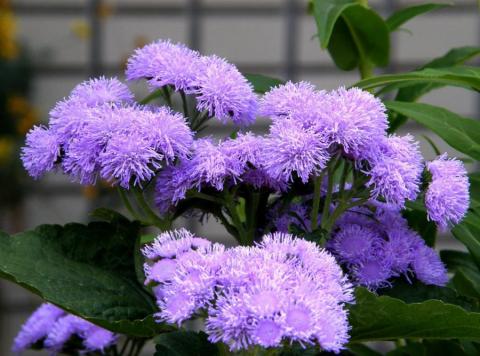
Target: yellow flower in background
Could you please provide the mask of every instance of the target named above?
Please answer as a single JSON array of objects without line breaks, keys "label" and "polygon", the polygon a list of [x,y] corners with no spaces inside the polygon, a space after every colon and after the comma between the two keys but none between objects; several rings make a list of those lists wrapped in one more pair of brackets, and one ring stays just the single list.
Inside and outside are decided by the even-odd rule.
[{"label": "yellow flower in background", "polygon": [[16,23],[13,14],[9,9],[7,5],[3,4],[9,2],[2,2],[2,6],[0,6],[0,58],[9,59],[15,59],[18,55],[18,47],[15,41],[16,29]]},{"label": "yellow flower in background", "polygon": [[12,138],[8,138],[4,137],[5,138],[0,138],[0,166],[4,165],[9,162],[14,154],[15,146],[15,142]]}]

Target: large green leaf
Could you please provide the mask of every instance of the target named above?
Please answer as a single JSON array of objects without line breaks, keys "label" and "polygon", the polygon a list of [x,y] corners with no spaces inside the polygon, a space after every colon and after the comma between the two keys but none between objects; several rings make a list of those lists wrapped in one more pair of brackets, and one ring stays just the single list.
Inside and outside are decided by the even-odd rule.
[{"label": "large green leaf", "polygon": [[421,70],[405,73],[381,75],[359,81],[351,86],[366,89],[370,89],[391,84],[397,84],[394,86],[389,86],[381,91],[393,90],[399,88],[408,86],[412,84],[420,84],[429,83],[447,85],[469,88],[476,90],[480,90],[480,68],[467,66],[456,66],[458,67],[440,68],[436,69],[432,68],[426,68]]},{"label": "large green leaf", "polygon": [[164,329],[153,321],[152,315],[156,309],[152,299],[137,282],[133,262],[133,251],[136,237],[138,233],[138,225],[123,221],[114,224],[103,222],[93,222],[87,226],[79,224],[68,224],[63,227],[56,225],[43,225],[34,230],[11,236],[0,234],[0,276],[16,283],[39,295],[44,299],[109,330],[134,336],[148,337]]},{"label": "large green leaf", "polygon": [[477,160],[480,160],[480,122],[472,119],[468,119],[440,107],[434,106],[428,104],[393,101],[384,102],[388,109],[389,109],[414,120],[433,131],[452,147],[459,151],[468,155]]},{"label": "large green leaf", "polygon": [[356,45],[348,27],[344,19],[340,17],[335,24],[331,39],[328,45],[328,50],[331,57],[337,67],[343,70],[347,71],[355,69],[359,65],[360,55]]},{"label": "large green leaf", "polygon": [[377,296],[363,288],[357,288],[356,293],[356,304],[350,308],[351,342],[359,342],[379,340],[390,340],[399,338],[408,339],[416,338],[429,339],[455,339],[480,340],[480,313],[469,312],[456,305],[448,304],[439,300],[429,300],[419,303],[408,304],[401,300],[386,296]]},{"label": "large green leaf", "polygon": [[429,356],[448,355],[463,356],[472,355],[476,355],[477,353],[473,354],[468,351],[464,345],[457,340],[425,340],[421,342],[411,342],[404,346],[398,348],[387,353],[387,356]]},{"label": "large green leaf", "polygon": [[155,356],[213,356],[218,355],[218,350],[216,346],[208,341],[207,336],[204,332],[197,333],[190,331],[179,331],[158,335],[154,340],[156,344],[156,349]]},{"label": "large green leaf", "polygon": [[338,19],[345,9],[352,6],[359,6],[355,0],[312,0],[313,8],[313,13],[317,27],[318,35],[321,47],[325,49],[329,45],[334,27]]},{"label": "large green leaf", "polygon": [[390,16],[386,21],[387,26],[390,31],[394,31],[399,28],[402,24],[419,15],[438,9],[451,5],[450,4],[440,3],[424,3],[426,4],[415,5],[405,8],[401,9]]},{"label": "large green leaf", "polygon": [[469,269],[458,268],[452,280],[453,285],[458,292],[463,295],[478,299],[480,299],[480,275],[478,272],[474,272]]},{"label": "large green leaf", "polygon": [[466,252],[459,251],[453,250],[441,250],[440,255],[442,260],[446,265],[450,272],[454,272],[459,269],[467,269],[472,271],[476,273],[480,273],[480,271],[473,260],[470,254]]},{"label": "large green leaf", "polygon": [[474,209],[473,211],[470,211],[460,224],[456,225],[452,230],[453,235],[460,241],[465,245],[470,252],[472,258],[476,265],[480,268],[480,218]]},{"label": "large green leaf", "polygon": [[272,88],[279,85],[284,84],[285,82],[279,79],[258,74],[252,74],[246,73],[248,74],[245,74],[246,79],[251,83],[253,87],[255,92],[262,94],[267,92]]}]

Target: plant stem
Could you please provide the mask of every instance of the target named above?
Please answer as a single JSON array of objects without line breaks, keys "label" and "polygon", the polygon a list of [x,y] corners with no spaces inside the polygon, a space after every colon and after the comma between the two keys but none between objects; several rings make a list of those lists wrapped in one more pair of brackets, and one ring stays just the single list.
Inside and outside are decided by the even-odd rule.
[{"label": "plant stem", "polygon": [[129,212],[134,218],[134,219],[139,220],[141,221],[142,219],[133,208],[131,204],[125,191],[123,188],[119,187],[117,187],[117,190],[124,205]]},{"label": "plant stem", "polygon": [[324,175],[324,171],[323,171],[315,178],[314,183],[314,192],[312,205],[311,218],[311,231],[313,231],[317,228],[318,224],[318,217],[320,204],[321,192],[321,187]]},{"label": "plant stem", "polygon": [[188,118],[189,116],[188,108],[188,104],[186,96],[184,91],[182,90],[180,93],[182,101],[184,116]]},{"label": "plant stem", "polygon": [[165,99],[168,105],[168,106],[172,107],[171,94],[169,88],[167,86],[163,86],[162,89],[163,90]]},{"label": "plant stem", "polygon": [[248,243],[245,228],[238,215],[233,197],[229,192],[225,192],[225,205],[228,211],[234,225],[238,232],[238,242],[242,245],[248,245]]},{"label": "plant stem", "polygon": [[255,239],[255,235],[257,220],[257,213],[260,200],[260,193],[256,192],[252,192],[247,200],[246,209],[247,235],[249,244],[252,244]]},{"label": "plant stem", "polygon": [[165,219],[162,219],[156,215],[157,214],[153,211],[145,200],[143,193],[138,187],[132,187],[133,191],[137,201],[140,206],[150,219],[152,224],[156,226],[161,230],[164,231],[169,229],[171,225],[171,222]]},{"label": "plant stem", "polygon": [[139,104],[145,105],[146,104],[155,99],[159,97],[164,97],[164,95],[161,90],[156,90],[141,100],[140,99]]}]

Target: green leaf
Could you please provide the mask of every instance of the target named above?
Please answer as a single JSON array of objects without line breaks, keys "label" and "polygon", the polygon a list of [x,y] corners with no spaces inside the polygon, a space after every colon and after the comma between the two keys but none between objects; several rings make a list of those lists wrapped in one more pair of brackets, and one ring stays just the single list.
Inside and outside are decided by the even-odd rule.
[{"label": "green leaf", "polygon": [[284,81],[279,79],[263,75],[257,74],[250,74],[248,73],[244,75],[249,82],[253,85],[254,91],[258,93],[263,94],[267,92],[274,87],[285,83]]},{"label": "green leaf", "polygon": [[468,88],[476,90],[480,90],[480,68],[465,66],[457,66],[459,67],[441,68],[437,69],[429,68],[406,73],[381,75],[359,81],[351,86],[366,89],[370,89],[387,85],[388,84],[397,84],[394,86],[387,86],[382,92],[408,86],[412,84],[419,84],[430,83],[455,86]]},{"label": "green leaf", "polygon": [[217,347],[208,341],[207,335],[203,332],[198,333],[190,331],[178,331],[176,332],[167,333],[159,335],[154,338],[156,345],[156,351],[154,356],[214,356],[219,354]]},{"label": "green leaf", "polygon": [[410,227],[419,233],[422,238],[423,238],[427,245],[433,247],[435,243],[437,231],[436,225],[434,222],[427,220],[427,214],[425,211],[413,210],[405,210],[403,214],[407,220]]},{"label": "green leaf", "polygon": [[395,101],[387,101],[385,104],[387,108],[414,120],[433,131],[452,147],[459,151],[468,155],[477,160],[480,160],[480,122],[472,119],[468,119],[440,107],[430,105],[421,103],[414,103]]},{"label": "green leaf", "polygon": [[455,226],[452,230],[452,234],[461,242],[467,247],[476,266],[480,268],[480,218],[474,211],[470,211],[461,223]]},{"label": "green leaf", "polygon": [[377,296],[363,288],[356,288],[356,304],[350,308],[351,342],[360,342],[380,340],[390,340],[399,338],[410,339],[414,338],[431,339],[450,339],[454,338],[480,341],[480,313],[469,312],[456,305],[449,304],[438,300],[429,300],[419,303],[408,304],[398,299],[386,296]]},{"label": "green leaf", "polygon": [[103,222],[93,222],[88,225],[68,224],[63,227],[56,225],[44,225],[35,229],[12,236],[0,233],[0,276],[20,285],[37,294],[44,299],[109,330],[134,336],[147,337],[166,329],[154,322],[151,316],[156,309],[152,299],[137,282],[133,262],[133,254],[135,239],[138,234],[138,224],[126,222],[115,224]]},{"label": "green leaf", "polygon": [[472,258],[469,253],[460,251],[452,250],[442,250],[440,252],[441,260],[445,263],[447,267],[450,272],[454,272],[460,268],[463,269],[468,269],[476,273],[480,273],[480,272]]},{"label": "green leaf", "polygon": [[349,7],[343,11],[342,17],[350,31],[353,40],[359,53],[360,57],[380,67],[387,66],[389,62],[390,40],[388,29],[384,21],[376,12],[371,9],[358,5],[359,6]]},{"label": "green leaf", "polygon": [[128,221],[128,219],[123,215],[114,210],[106,208],[97,208],[90,213],[90,216],[96,220],[106,221],[107,222],[124,221]]},{"label": "green leaf", "polygon": [[343,11],[349,7],[354,6],[359,6],[355,0],[313,0],[313,13],[317,27],[317,32],[321,47],[324,49],[328,47],[333,30],[336,23]]},{"label": "green leaf", "polygon": [[480,299],[480,275],[478,272],[474,272],[469,269],[466,269],[458,268],[452,280],[453,285],[458,292],[463,295],[478,299]]},{"label": "green leaf", "polygon": [[470,355],[465,350],[464,346],[460,344],[460,342],[456,340],[425,340],[422,342],[411,342],[404,346],[398,348],[387,353],[387,356],[427,356],[450,355],[460,356],[465,355]]},{"label": "green leaf", "polygon": [[355,69],[358,66],[360,57],[359,52],[353,39],[349,29],[344,19],[340,17],[335,24],[334,30],[331,37],[331,40],[328,45],[328,50],[331,57],[337,67],[343,70],[347,71]]},{"label": "green leaf", "polygon": [[451,4],[439,3],[427,3],[425,4],[416,5],[401,9],[390,16],[386,21],[388,29],[392,32],[399,28],[403,24],[415,17],[422,14],[448,6]]},{"label": "green leaf", "polygon": [[357,343],[359,344],[354,344],[348,345],[348,350],[352,355],[357,356],[381,356],[381,354],[375,351],[367,346],[363,344]]}]

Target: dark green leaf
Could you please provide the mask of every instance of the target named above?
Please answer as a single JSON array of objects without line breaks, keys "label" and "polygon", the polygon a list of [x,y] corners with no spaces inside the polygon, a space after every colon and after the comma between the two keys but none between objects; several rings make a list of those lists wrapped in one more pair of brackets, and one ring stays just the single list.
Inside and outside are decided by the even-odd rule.
[{"label": "dark green leaf", "polygon": [[473,173],[469,174],[470,189],[470,208],[474,209],[480,207],[480,172],[475,172],[477,173]]},{"label": "dark green leaf", "polygon": [[334,27],[338,19],[345,9],[352,6],[359,6],[355,0],[313,0],[312,4],[313,6],[313,13],[317,27],[317,32],[321,47],[325,49],[329,45]]},{"label": "dark green leaf", "polygon": [[[420,84],[429,83],[456,86],[468,88],[476,90],[480,90],[480,68],[464,66],[444,68],[439,69],[427,68],[422,70],[406,73],[382,75],[362,80],[354,84],[353,87],[358,87],[364,89],[370,89],[391,84],[397,84],[394,86],[388,86],[389,90],[410,86],[412,84]],[[381,92],[387,92],[386,88]]]},{"label": "dark green leaf", "polygon": [[108,222],[122,221],[128,221],[128,219],[123,215],[114,210],[106,208],[98,208],[96,209],[90,213],[90,216],[96,220],[100,220]]},{"label": "dark green leaf", "polygon": [[424,240],[428,246],[434,246],[436,238],[437,230],[435,223],[427,219],[427,214],[425,211],[413,210],[405,210],[403,214],[407,220],[410,227],[417,231]]},{"label": "dark green leaf", "polygon": [[466,269],[458,268],[452,280],[453,285],[458,292],[463,295],[478,299],[480,299],[480,274],[469,269]]},{"label": "dark green leaf", "polygon": [[272,88],[279,85],[284,84],[285,82],[279,79],[258,74],[247,74],[249,73],[245,74],[246,79],[252,84],[255,92],[262,94],[267,92]]},{"label": "dark green leaf", "polygon": [[357,356],[381,356],[381,354],[375,351],[367,346],[363,344],[357,343],[359,344],[354,344],[348,345],[348,350],[352,355]]},{"label": "dark green leaf", "polygon": [[356,304],[350,308],[351,342],[359,342],[379,340],[390,340],[400,338],[409,339],[413,338],[432,339],[447,339],[456,338],[480,341],[480,313],[469,312],[456,305],[448,304],[439,300],[430,300],[419,303],[408,304],[398,299],[386,296],[377,296],[363,288],[356,288]]},{"label": "dark green leaf", "polygon": [[387,353],[387,356],[427,356],[450,355],[461,356],[469,354],[458,340],[425,340],[422,342],[412,342]]},{"label": "dark green leaf", "polygon": [[438,9],[451,5],[450,4],[440,3],[425,3],[427,4],[414,5],[400,10],[391,15],[386,21],[387,26],[391,32],[399,28],[400,26],[416,16]]},{"label": "dark green leaf", "polygon": [[179,331],[175,332],[167,333],[156,336],[154,340],[156,344],[156,351],[154,356],[213,356],[218,355],[218,350],[216,346],[208,341],[207,336],[203,331],[199,333],[188,331]]},{"label": "dark green leaf", "polygon": [[383,19],[374,11],[368,8],[362,6],[348,7],[342,15],[351,33],[360,55],[380,67],[387,66],[389,62],[390,40],[388,29]]},{"label": "dark green leaf", "polygon": [[393,101],[387,101],[385,104],[387,108],[401,114],[414,120],[433,131],[452,147],[463,153],[468,155],[477,160],[480,160],[480,122],[472,119],[468,119],[440,107],[434,106],[428,104]]},{"label": "dark green leaf", "polygon": [[456,271],[459,268],[472,270],[474,272],[478,273],[480,272],[475,263],[471,257],[469,253],[460,251],[450,250],[441,250],[440,254],[442,261],[446,264],[449,271],[452,272]]},{"label": "dark green leaf", "polygon": [[343,18],[340,17],[335,24],[334,30],[331,37],[331,40],[328,45],[328,50],[336,66],[341,69],[347,71],[355,69],[358,65],[360,56],[357,48],[347,25]]},{"label": "dark green leaf", "polygon": [[472,258],[477,266],[480,267],[480,218],[474,211],[470,211],[461,223],[455,226],[452,230],[453,235],[460,241],[465,245],[470,252]]},{"label": "dark green leaf", "polygon": [[133,254],[135,239],[138,234],[138,225],[130,223],[111,224],[104,222],[94,222],[87,226],[79,224],[69,224],[63,227],[56,225],[43,225],[34,230],[11,236],[0,234],[0,276],[16,283],[39,295],[44,299],[105,328],[116,332],[145,337],[151,336],[156,332],[163,330],[163,327],[153,321],[151,315],[156,309],[151,297],[145,293],[141,285],[137,284],[133,262]]}]

